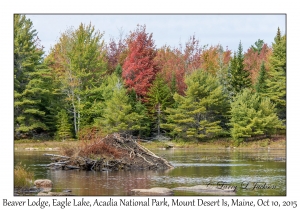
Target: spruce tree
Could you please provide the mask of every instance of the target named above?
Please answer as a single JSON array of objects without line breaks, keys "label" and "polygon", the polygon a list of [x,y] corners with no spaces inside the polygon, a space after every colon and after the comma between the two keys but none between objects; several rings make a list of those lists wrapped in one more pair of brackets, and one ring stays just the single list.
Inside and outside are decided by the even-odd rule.
[{"label": "spruce tree", "polygon": [[64,141],[65,140],[72,138],[71,125],[69,121],[69,118],[67,113],[65,109],[62,109],[57,115],[57,132],[56,134],[57,138]]},{"label": "spruce tree", "polygon": [[160,136],[161,130],[161,124],[164,120],[165,116],[165,109],[170,106],[173,102],[173,98],[169,87],[166,82],[161,75],[157,75],[157,76],[148,92],[146,105],[148,106],[149,112],[154,123],[154,127],[157,131],[157,135]]},{"label": "spruce tree", "polygon": [[249,72],[244,70],[244,63],[243,65],[244,59],[243,50],[241,42],[239,44],[237,53],[234,53],[234,57],[231,59],[231,63],[232,85],[234,93],[234,95],[235,95],[240,92],[245,88],[251,87],[251,83],[250,74]]},{"label": "spruce tree", "polygon": [[257,93],[265,95],[266,91],[266,86],[267,74],[264,62],[263,62],[261,66],[257,80],[257,82],[255,84],[255,89]]},{"label": "spruce tree", "polygon": [[122,66],[119,64],[118,64],[115,70],[116,75],[121,78],[122,76]]},{"label": "spruce tree", "polygon": [[224,94],[228,99],[231,102],[234,94],[232,84],[232,76],[231,63],[225,65],[224,60],[223,52],[224,53],[222,46],[221,48],[220,46],[219,53],[219,68],[216,73],[216,76],[220,85],[222,86],[222,90]]}]

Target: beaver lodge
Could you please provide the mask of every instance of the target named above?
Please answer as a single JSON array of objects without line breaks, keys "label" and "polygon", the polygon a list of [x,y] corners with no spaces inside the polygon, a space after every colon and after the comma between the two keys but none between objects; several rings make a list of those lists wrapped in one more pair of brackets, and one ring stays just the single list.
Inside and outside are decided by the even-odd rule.
[{"label": "beaver lodge", "polygon": [[47,154],[43,154],[51,157],[52,163],[47,166],[51,168],[66,170],[74,169],[98,171],[107,171],[130,170],[149,170],[170,169],[174,167],[169,162],[155,154],[146,148],[142,146],[134,139],[130,135],[110,134],[105,137],[82,144],[80,147],[72,148],[65,148],[63,151],[63,155]]}]

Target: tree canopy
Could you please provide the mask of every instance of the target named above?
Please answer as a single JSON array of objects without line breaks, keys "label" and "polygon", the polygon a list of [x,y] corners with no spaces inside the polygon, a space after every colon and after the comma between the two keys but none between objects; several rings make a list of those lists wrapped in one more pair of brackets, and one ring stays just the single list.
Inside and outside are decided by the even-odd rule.
[{"label": "tree canopy", "polygon": [[270,135],[285,131],[286,109],[286,36],[278,29],[271,47],[260,37],[244,53],[241,40],[236,51],[225,49],[219,44],[213,46],[201,45],[199,40],[192,36],[182,45],[171,47],[167,45],[156,47],[153,34],[146,31],[146,25],[139,25],[125,37],[122,31],[117,39],[104,40],[104,33],[94,27],[91,23],[87,25],[81,23],[78,27],[71,27],[62,32],[47,56],[44,55],[42,43],[31,21],[24,15],[14,15],[14,131],[15,139],[28,138],[55,138],[59,140],[78,139],[82,133],[90,131],[108,134],[117,132],[144,137],[150,137],[164,135],[179,139],[199,141],[219,137],[230,137],[237,143],[253,137]]}]

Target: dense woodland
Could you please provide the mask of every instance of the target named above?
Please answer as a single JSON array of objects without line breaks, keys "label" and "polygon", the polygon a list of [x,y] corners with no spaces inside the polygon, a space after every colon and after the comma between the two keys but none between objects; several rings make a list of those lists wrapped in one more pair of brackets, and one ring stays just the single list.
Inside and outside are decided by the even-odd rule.
[{"label": "dense woodland", "polygon": [[14,15],[14,139],[55,139],[60,140],[85,138],[92,133],[106,134],[114,132],[125,133],[143,138],[162,136],[189,141],[199,141],[229,136],[237,142],[285,132],[286,116],[286,38],[279,29],[274,29],[274,39],[272,46],[268,46],[262,39],[258,39],[251,47],[244,52],[241,40],[237,40],[237,49],[229,50],[219,45],[213,46],[200,46],[199,40],[193,36],[184,44],[177,47],[164,46],[157,49],[151,33],[146,32],[146,25],[139,25],[125,36],[103,40],[103,34],[91,24],[87,25],[81,24],[76,28],[71,27],[61,34],[56,44],[51,48],[49,55],[45,56],[42,44],[31,20],[23,15]]}]

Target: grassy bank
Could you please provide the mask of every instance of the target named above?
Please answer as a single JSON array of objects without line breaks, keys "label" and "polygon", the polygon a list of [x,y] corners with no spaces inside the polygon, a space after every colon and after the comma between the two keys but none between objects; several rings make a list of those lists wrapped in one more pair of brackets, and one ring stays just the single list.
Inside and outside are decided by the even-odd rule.
[{"label": "grassy bank", "polygon": [[174,141],[160,142],[156,141],[152,142],[145,142],[141,143],[141,144],[149,149],[161,148],[165,148],[166,149],[172,147],[176,149],[177,148],[183,148],[204,149],[222,149],[226,148],[243,149],[286,149],[286,137],[284,136],[279,136],[268,139],[255,140],[241,143],[239,146],[236,146],[234,142],[230,139],[221,139],[213,140],[202,142],[194,142]]},{"label": "grassy bank", "polygon": [[[243,149],[286,149],[286,136],[277,136],[269,139],[255,140],[241,143],[239,146],[235,146],[234,142],[229,139],[221,139],[213,140],[202,142],[196,142],[174,141],[161,141],[141,142],[139,143],[149,149],[153,149],[164,148],[166,149],[171,148],[177,149],[178,148],[185,148],[208,149],[222,149],[226,148]],[[54,151],[59,150],[64,147],[66,148],[79,146],[83,142],[79,141],[66,141],[62,142],[56,141],[47,141],[26,140],[14,141],[14,150],[29,150],[50,151]]]}]

